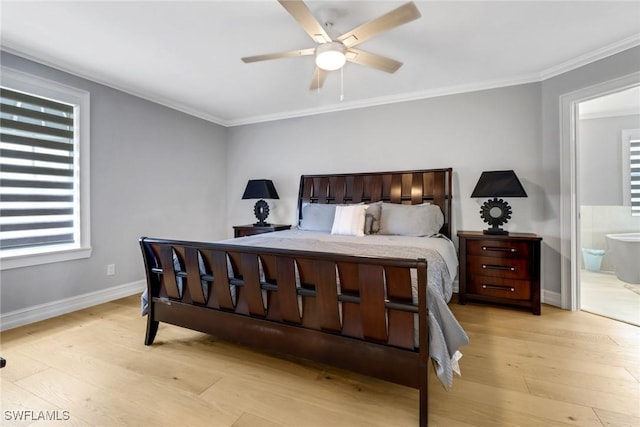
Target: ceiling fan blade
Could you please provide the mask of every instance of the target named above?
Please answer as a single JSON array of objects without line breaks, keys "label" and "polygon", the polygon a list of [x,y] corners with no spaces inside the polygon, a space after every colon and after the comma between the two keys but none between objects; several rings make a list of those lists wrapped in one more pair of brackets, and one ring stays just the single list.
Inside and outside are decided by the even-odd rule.
[{"label": "ceiling fan blade", "polygon": [[259,55],[241,58],[243,62],[248,63],[282,58],[313,55],[315,52],[315,48],[304,49],[291,51],[268,54]]},{"label": "ceiling fan blade", "polygon": [[278,0],[281,5],[289,12],[309,36],[317,43],[324,43],[332,41],[330,37],[326,32],[324,28],[311,13],[309,9],[303,1],[299,0]]},{"label": "ceiling fan blade", "polygon": [[322,87],[326,78],[328,74],[328,71],[321,69],[317,66],[313,74],[312,81],[310,86],[310,90],[316,90]]},{"label": "ceiling fan blade", "polygon": [[367,52],[357,49],[349,48],[346,54],[347,61],[377,69],[389,73],[393,73],[399,69],[404,63],[383,56]]},{"label": "ceiling fan blade", "polygon": [[421,15],[415,4],[410,2],[393,10],[390,12],[360,26],[355,29],[340,36],[337,40],[342,42],[347,47],[353,47],[378,34],[396,27],[407,23],[419,18]]}]

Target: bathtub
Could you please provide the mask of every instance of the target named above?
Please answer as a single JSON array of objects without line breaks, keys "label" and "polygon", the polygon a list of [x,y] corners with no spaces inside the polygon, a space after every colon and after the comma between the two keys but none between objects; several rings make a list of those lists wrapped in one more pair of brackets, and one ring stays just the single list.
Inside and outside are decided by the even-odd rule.
[{"label": "bathtub", "polygon": [[636,284],[640,284],[640,233],[623,233],[619,234],[607,234],[606,237],[608,252],[613,262],[615,268],[615,272],[618,279],[628,283]]}]

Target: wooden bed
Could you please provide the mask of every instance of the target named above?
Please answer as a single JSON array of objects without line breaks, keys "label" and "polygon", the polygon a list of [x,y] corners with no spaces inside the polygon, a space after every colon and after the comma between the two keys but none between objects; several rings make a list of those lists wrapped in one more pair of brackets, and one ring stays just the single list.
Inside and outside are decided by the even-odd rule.
[{"label": "wooden bed", "polygon": [[[422,259],[371,258],[321,252],[239,246],[227,243],[188,242],[142,237],[140,241],[147,276],[148,318],[145,345],[153,344],[160,321],[211,334],[220,338],[276,353],[282,353],[350,370],[419,389],[420,426],[428,425],[428,373],[429,349],[427,295],[427,262]],[[412,171],[301,176],[298,205],[298,223],[306,203],[345,204],[381,201],[406,204],[432,203],[440,206],[445,218],[441,233],[451,236],[451,168]],[[412,302],[411,273],[417,277],[418,304]],[[418,348],[414,341],[414,313],[418,314]]]}]

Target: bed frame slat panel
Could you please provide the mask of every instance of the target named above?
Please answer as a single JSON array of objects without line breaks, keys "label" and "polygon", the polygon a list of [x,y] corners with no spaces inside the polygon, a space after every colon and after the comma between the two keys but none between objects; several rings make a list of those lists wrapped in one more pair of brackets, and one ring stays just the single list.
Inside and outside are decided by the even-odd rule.
[{"label": "bed frame slat panel", "polygon": [[408,173],[410,174],[404,173],[401,175],[402,179],[402,184],[401,197],[403,202],[407,200],[412,201],[412,196],[413,176],[416,174]]},{"label": "bed frame slat panel", "polygon": [[[188,248],[177,246],[172,247],[172,248],[179,263],[180,267],[176,272],[176,283],[181,279],[182,285],[182,291],[181,295],[180,300],[185,303],[193,303],[189,288],[189,283],[186,267],[186,249]],[[199,282],[199,277],[197,277],[197,282]],[[178,277],[181,277],[179,280]]]},{"label": "bed frame slat panel", "polygon": [[189,247],[185,249],[185,258],[187,277],[186,281],[188,292],[192,301],[199,304],[206,304],[206,300],[201,282],[200,269],[199,270],[198,252],[196,248]]},{"label": "bed frame slat panel", "polygon": [[299,195],[300,200],[304,201],[307,203],[310,201],[313,194],[313,187],[314,181],[310,179],[305,181],[301,187],[302,194]]},{"label": "bed frame slat panel", "polygon": [[162,281],[168,297],[176,300],[180,299],[179,291],[176,280],[176,273],[173,260],[173,251],[171,245],[159,245],[160,263],[164,272]]},{"label": "bed frame slat panel", "polygon": [[241,257],[242,263],[242,274],[244,285],[242,288],[242,294],[246,299],[250,315],[265,316],[265,311],[260,280],[259,260],[258,255],[242,253]]},{"label": "bed frame slat panel", "polygon": [[340,176],[335,176],[330,178],[329,182],[330,188],[330,193],[333,198],[333,203],[338,204],[345,204],[345,181],[344,177]]},{"label": "bed frame slat panel", "polygon": [[277,271],[277,279],[278,289],[277,293],[282,313],[282,320],[293,323],[300,324],[301,322],[296,289],[295,274],[295,262],[294,258],[286,257],[277,257],[276,261]]},{"label": "bed frame slat panel", "polygon": [[363,176],[359,175],[354,177],[351,201],[353,203],[358,203],[362,202],[363,193],[364,189],[364,183]]},{"label": "bed frame slat panel", "polygon": [[411,186],[410,190],[411,202],[413,204],[419,204],[423,203],[424,199],[424,195],[423,178],[424,174],[413,174]]},{"label": "bed frame slat panel", "polygon": [[329,195],[328,190],[328,177],[317,178],[314,188],[314,192],[317,199],[317,203],[323,204],[328,203],[328,199]]},{"label": "bed frame slat panel", "polygon": [[390,199],[390,203],[401,203],[402,199],[402,174],[394,174],[391,176]]},{"label": "bed frame slat panel", "polygon": [[205,262],[211,263],[214,280],[212,284],[213,290],[209,290],[213,296],[210,300],[209,305],[213,305],[216,308],[220,308],[228,310],[234,310],[234,306],[230,290],[229,275],[227,259],[225,252],[207,250],[202,252]]},{"label": "bed frame slat panel", "polygon": [[371,178],[371,183],[370,202],[376,202],[382,200],[382,192],[383,186],[382,179],[381,175],[373,175]]},{"label": "bed frame slat panel", "polygon": [[445,191],[446,187],[445,182],[445,175],[442,173],[438,173],[433,175],[434,182],[432,191],[434,204],[442,206],[445,204]]},{"label": "bed frame slat panel", "polygon": [[320,329],[327,330],[338,332],[342,329],[339,316],[337,290],[336,271],[336,263],[329,261],[317,261],[315,264],[317,281],[316,286],[316,301],[318,309],[319,321]]},{"label": "bed frame slat panel", "polygon": [[[267,319],[279,322],[283,320],[281,311],[280,302],[278,297],[279,287],[277,276],[276,257],[271,255],[260,255],[260,261],[264,277],[265,285],[270,287],[266,291],[266,304],[267,310],[266,315]],[[272,285],[276,287],[276,289],[271,289]]]},{"label": "bed frame slat panel", "polygon": [[360,304],[348,302],[342,302],[342,319],[343,321],[342,334],[348,336],[361,339],[364,338],[362,327]]},{"label": "bed frame slat panel", "polygon": [[[363,338],[360,305],[359,303],[346,302],[342,302],[342,334],[358,338]],[[338,263],[339,280],[340,284],[341,294],[359,298],[360,296],[360,291],[357,272],[358,266],[352,263]]]},{"label": "bed frame slat panel", "polygon": [[[388,326],[389,330],[389,344],[405,348],[415,348],[414,337],[411,332],[414,324],[414,314],[404,311],[389,309],[388,314],[389,322]],[[390,302],[411,304],[413,300],[411,286],[411,275],[409,270],[395,267],[388,267],[385,269],[387,289],[387,296]]]},{"label": "bed frame slat panel", "polygon": [[414,322],[415,314],[396,310],[389,310],[388,317],[389,325],[388,323],[389,333],[388,344],[403,348],[411,349],[415,347],[414,338],[414,334],[411,333]]},{"label": "bed frame slat panel", "polygon": [[387,342],[388,338],[387,332],[384,287],[384,270],[382,266],[374,265],[366,265],[360,264],[358,270],[358,280],[360,287],[361,313],[363,333],[364,337],[368,339],[380,342]]},{"label": "bed frame slat panel", "polygon": [[410,303],[412,302],[412,296],[410,272],[408,269],[392,267],[388,267],[384,270],[386,275],[387,293],[388,299],[393,302]]}]

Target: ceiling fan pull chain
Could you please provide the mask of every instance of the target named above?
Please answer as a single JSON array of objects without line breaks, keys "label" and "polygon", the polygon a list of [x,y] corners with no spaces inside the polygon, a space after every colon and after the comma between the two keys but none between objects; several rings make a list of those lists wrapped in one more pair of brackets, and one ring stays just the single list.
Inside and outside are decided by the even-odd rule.
[{"label": "ceiling fan pull chain", "polygon": [[343,73],[344,68],[343,66],[340,70],[341,78],[341,86],[340,101],[343,101],[344,97],[344,90]]}]

